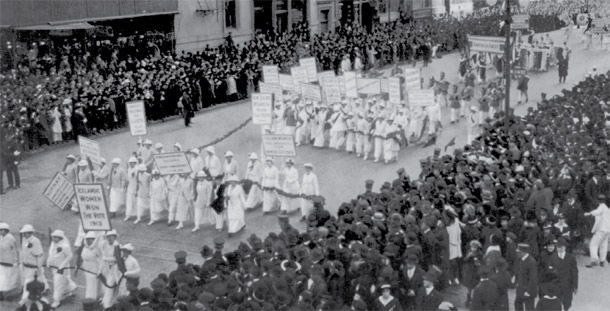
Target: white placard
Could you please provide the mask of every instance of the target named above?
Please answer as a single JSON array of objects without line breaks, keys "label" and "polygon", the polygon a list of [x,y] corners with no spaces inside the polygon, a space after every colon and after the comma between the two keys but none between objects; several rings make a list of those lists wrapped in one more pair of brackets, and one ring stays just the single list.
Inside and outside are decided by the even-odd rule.
[{"label": "white placard", "polygon": [[266,125],[272,123],[273,115],[273,94],[268,94],[252,93],[252,123],[256,125]]},{"label": "white placard", "polygon": [[126,107],[130,131],[132,136],[142,136],[147,135],[146,113],[145,108],[144,101],[140,100],[136,101],[126,102]]},{"label": "white placard", "polygon": [[308,79],[308,73],[307,68],[300,66],[296,66],[298,67],[292,67],[291,70],[291,74],[293,79],[293,83],[295,90],[297,89],[300,84],[300,82],[309,82]]},{"label": "white placard", "polygon": [[529,28],[529,15],[527,14],[518,14],[512,16],[512,22],[510,25],[512,30],[528,30]]},{"label": "white placard", "polygon": [[336,86],[326,86],[324,87],[325,97],[328,104],[337,103],[337,102],[341,102],[342,98],[341,97],[341,92],[340,88],[337,84]]},{"label": "white placard", "polygon": [[342,96],[346,96],[346,90],[345,81],[345,77],[343,76],[339,76],[337,77],[339,84],[339,86],[341,93]]},{"label": "white placard", "polygon": [[103,188],[103,184],[74,184],[74,190],[81,220],[84,231],[108,231],[112,229]]},{"label": "white placard", "polygon": [[287,74],[279,74],[279,84],[283,90],[290,91],[294,91],[294,81],[292,76]]},{"label": "white placard", "polygon": [[301,90],[301,94],[303,98],[312,100],[317,101],[322,101],[320,86],[312,84],[301,82],[300,85]]},{"label": "white placard", "polygon": [[318,82],[319,81],[322,86],[325,78],[335,78],[335,72],[333,71],[324,71],[317,74],[318,78]]},{"label": "white placard", "polygon": [[364,78],[358,78],[357,80],[356,78],[357,86],[357,92],[360,94],[379,95],[381,92],[381,86],[380,79]]},{"label": "white placard", "polygon": [[423,90],[408,90],[408,100],[409,106],[434,106],[435,102],[434,101],[434,89],[427,89]]},{"label": "white placard", "polygon": [[346,97],[354,98],[358,98],[358,93],[356,73],[354,72],[344,72],[343,76],[345,81],[345,93]]},{"label": "white placard", "polygon": [[403,68],[404,75],[405,79],[405,83],[407,90],[411,90],[412,89],[417,90],[421,89],[421,69],[419,68]]},{"label": "white placard", "polygon": [[400,104],[401,102],[401,95],[400,88],[401,90],[400,82],[400,78],[396,77],[393,77],[388,79],[388,84],[389,102],[393,104]]},{"label": "white placard", "polygon": [[277,66],[275,65],[266,65],[264,66],[263,67],[263,78],[265,83],[278,84],[279,84],[279,71]]},{"label": "white placard", "polygon": [[85,159],[90,158],[91,162],[98,165],[101,165],[101,151],[99,143],[93,140],[86,138],[82,136],[78,136],[79,145],[80,149],[81,156]]},{"label": "white placard", "polygon": [[296,157],[296,150],[293,135],[262,135],[263,149],[265,156],[288,157]]},{"label": "white placard", "polygon": [[472,36],[468,35],[468,40],[470,47],[470,51],[475,52],[484,52],[500,54],[504,53],[505,42],[505,38],[501,37],[481,36]]},{"label": "white placard", "polygon": [[259,92],[261,93],[270,94],[274,94],[275,96],[275,100],[280,101],[282,101],[283,97],[282,87],[278,84],[272,84],[263,82],[259,82]]},{"label": "white placard", "polygon": [[72,199],[74,195],[74,187],[68,178],[58,171],[51,180],[43,192],[43,195],[53,203],[54,205],[63,210],[67,208],[68,204]]},{"label": "white placard", "polygon": [[389,83],[387,78],[383,78],[381,79],[380,80],[380,87],[381,93],[389,93]]},{"label": "white placard", "polygon": [[183,174],[184,173],[190,174],[192,171],[190,164],[184,152],[174,152],[168,153],[154,154],[153,157],[155,164],[161,175]]},{"label": "white placard", "polygon": [[307,72],[308,80],[307,82],[313,82],[318,81],[317,72],[317,66],[316,59],[312,57],[308,58],[303,58],[299,60],[299,62],[300,66],[306,68]]}]

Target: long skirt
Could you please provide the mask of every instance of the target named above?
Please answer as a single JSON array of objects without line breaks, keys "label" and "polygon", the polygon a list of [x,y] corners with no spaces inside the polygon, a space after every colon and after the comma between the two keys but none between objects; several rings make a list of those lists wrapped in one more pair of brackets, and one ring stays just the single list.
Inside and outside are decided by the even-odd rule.
[{"label": "long skirt", "polygon": [[394,160],[395,156],[395,145],[394,147],[395,141],[392,139],[385,139],[383,142],[383,152],[384,160],[388,162]]},{"label": "long skirt", "polygon": [[18,266],[10,267],[0,265],[0,292],[7,292],[14,289],[20,287],[21,283],[21,272]]},{"label": "long skirt", "polygon": [[120,210],[125,203],[125,190],[120,188],[111,188],[110,193],[110,213],[115,212],[113,213],[120,211]]},{"label": "long skirt", "polygon": [[62,132],[53,132],[53,142],[57,142],[62,141]]},{"label": "long skirt", "polygon": [[166,210],[167,210],[168,205],[168,201],[166,199],[162,200],[158,200],[152,199],[150,201],[150,214],[151,220],[155,221],[160,219],[161,217],[161,213]]},{"label": "long skirt", "polygon": [[214,218],[215,211],[213,211],[211,207],[207,206],[201,207],[195,206],[194,209],[194,222],[196,226],[205,225],[210,225],[215,224],[215,216]]},{"label": "long skirt", "polygon": [[375,137],[374,140],[374,158],[377,162],[379,160],[382,154],[383,144],[383,139],[379,137]]},{"label": "long skirt", "polygon": [[136,199],[137,205],[137,217],[138,219],[142,217],[145,213],[146,211],[150,209],[151,202],[150,198],[147,198],[137,197],[137,201]]},{"label": "long skirt", "polygon": [[185,198],[181,197],[179,197],[177,207],[176,216],[176,220],[182,222],[187,221],[189,218],[189,212],[191,208],[191,204]]},{"label": "long skirt", "polygon": [[136,195],[134,190],[133,194],[128,187],[127,191],[126,200],[126,211],[125,215],[128,216],[135,216],[137,213],[137,200]]},{"label": "long skirt", "polygon": [[254,184],[251,187],[249,192],[247,196],[246,204],[245,208],[248,209],[252,209],[254,208],[262,202],[263,202],[263,199],[260,187],[258,185]]},{"label": "long skirt", "polygon": [[54,284],[53,297],[54,302],[58,302],[64,299],[69,296],[73,295],[77,287],[76,283],[71,279],[69,271],[67,269],[63,274],[59,274],[56,269],[53,269],[53,280]]},{"label": "long skirt", "polygon": [[97,300],[100,296],[102,288],[100,287],[102,286],[100,281],[96,275],[86,272],[85,273],[85,279],[86,283],[85,298],[93,299],[97,301]]},{"label": "long skirt", "polygon": [[213,213],[214,220],[216,229],[218,230],[222,230],[224,226],[224,224],[226,217],[226,211],[220,212],[222,213],[217,213],[216,211],[212,211]]},{"label": "long skirt", "polygon": [[282,211],[291,212],[296,211],[300,206],[300,198],[298,198],[280,197],[281,205],[281,209]]},{"label": "long skirt", "polygon": [[324,131],[322,130],[318,132],[314,138],[314,147],[318,147],[320,148],[324,147],[325,141]]},{"label": "long skirt", "polygon": [[348,131],[346,137],[346,151],[350,153],[354,151],[354,147],[356,138],[355,139],[356,134],[352,131]]},{"label": "long skirt", "polygon": [[235,233],[239,231],[246,225],[245,220],[245,216],[243,208],[239,206],[232,206],[232,204],[229,204],[227,211],[228,229],[228,233]]},{"label": "long skirt", "polygon": [[265,190],[261,192],[263,193],[263,212],[269,212],[273,211],[277,209],[277,204],[278,199],[277,194],[275,190]]},{"label": "long skirt", "polygon": [[178,200],[178,196],[177,191],[170,191],[168,194],[169,208],[168,206],[169,213],[168,217],[168,221],[172,221],[175,220],[177,208]]},{"label": "long skirt", "polygon": [[314,207],[313,204],[313,200],[302,198],[301,199],[301,213],[303,217],[307,217],[310,214]]},{"label": "long skirt", "polygon": [[[365,136],[361,134],[356,134],[356,141],[355,152],[359,155],[363,152],[364,148],[364,144]],[[349,137],[348,140],[349,142]]]}]

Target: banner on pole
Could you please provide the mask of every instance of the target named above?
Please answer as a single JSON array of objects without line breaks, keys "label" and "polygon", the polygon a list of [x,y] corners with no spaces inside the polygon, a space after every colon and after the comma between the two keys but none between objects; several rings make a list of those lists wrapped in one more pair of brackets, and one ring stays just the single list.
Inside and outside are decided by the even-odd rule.
[{"label": "banner on pole", "polygon": [[358,94],[377,95],[381,94],[381,84],[380,79],[364,78],[358,78],[357,80],[356,78],[357,86],[357,90]]},{"label": "banner on pole", "polygon": [[272,123],[273,115],[273,94],[252,93],[252,123],[256,125],[267,125]]},{"label": "banner on pole", "polygon": [[518,14],[512,16],[512,22],[510,25],[512,30],[528,30],[529,28],[529,15],[527,14]]},{"label": "banner on pole", "polygon": [[130,131],[132,136],[142,136],[147,135],[146,113],[145,108],[144,101],[140,100],[136,101],[126,102],[126,107]]},{"label": "banner on pole", "polygon": [[346,97],[354,98],[358,98],[358,93],[356,73],[354,72],[344,72],[343,76],[345,81],[345,91]]},{"label": "banner on pole", "polygon": [[102,184],[74,184],[74,191],[76,195],[76,199],[83,228],[86,231],[107,231],[112,230],[107,205]]},{"label": "banner on pole", "polygon": [[190,164],[184,152],[174,152],[170,153],[153,154],[153,157],[155,164],[161,175],[184,174],[190,174],[192,171]]},{"label": "banner on pole", "polygon": [[280,85],[276,84],[272,84],[263,82],[259,82],[259,91],[260,93],[269,94],[274,94],[277,101],[281,101],[283,99],[283,95],[282,88]]},{"label": "banner on pole", "polygon": [[263,66],[263,78],[265,83],[278,84],[279,84],[279,71],[277,66],[275,65],[265,65],[267,66]]},{"label": "banner on pole", "polygon": [[472,36],[468,35],[468,40],[471,51],[478,52],[485,52],[499,54],[503,54],[505,46],[505,38],[501,37],[483,36]]},{"label": "banner on pole", "polygon": [[263,150],[266,156],[285,157],[296,157],[296,150],[293,135],[262,135]]},{"label": "banner on pole", "polygon": [[298,66],[296,67],[292,67],[291,70],[291,74],[293,79],[293,83],[295,90],[299,90],[298,89],[300,82],[309,82],[308,77],[308,73],[307,68],[306,68],[302,66]]},{"label": "banner on pole", "polygon": [[287,74],[279,74],[279,84],[282,89],[288,91],[294,91],[294,81],[292,76]]},{"label": "banner on pole", "polygon": [[68,203],[71,201],[74,196],[74,187],[70,180],[60,172],[57,172],[51,180],[43,192],[43,195],[48,199],[56,206],[62,210],[64,210],[68,207]]},{"label": "banner on pole", "polygon": [[400,82],[400,78],[396,77],[393,77],[388,79],[388,84],[389,102],[392,104],[400,104],[401,102]]},{"label": "banner on pole", "polygon": [[435,103],[434,98],[434,89],[425,89],[423,90],[408,90],[408,102],[409,106],[424,106],[428,107],[430,106],[434,106]]},{"label": "banner on pole", "polygon": [[313,82],[318,81],[317,70],[317,65],[316,60],[314,57],[304,58],[303,58],[299,60],[299,62],[300,66],[306,68],[308,80],[308,81],[305,82]]},{"label": "banner on pole", "polygon": [[301,94],[303,98],[312,100],[317,101],[322,101],[322,97],[321,93],[320,86],[312,84],[301,82],[300,85],[301,90]]},{"label": "banner on pole", "polygon": [[92,163],[99,165],[101,165],[101,150],[99,143],[93,140],[86,138],[82,136],[78,136],[79,145],[80,149],[81,156],[85,159],[90,158]]},{"label": "banner on pole", "polygon": [[421,89],[421,69],[419,68],[404,68],[403,70],[405,79],[405,83],[407,90],[417,90]]}]

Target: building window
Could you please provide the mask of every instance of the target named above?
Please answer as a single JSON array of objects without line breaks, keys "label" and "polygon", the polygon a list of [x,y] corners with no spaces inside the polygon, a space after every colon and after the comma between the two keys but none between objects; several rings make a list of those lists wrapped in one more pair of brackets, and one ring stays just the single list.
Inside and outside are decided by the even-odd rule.
[{"label": "building window", "polygon": [[327,10],[320,10],[320,15],[319,19],[320,25],[320,31],[323,33],[328,31],[329,29],[329,16],[330,10],[326,9]]},{"label": "building window", "polygon": [[236,17],[236,0],[225,0],[225,27],[230,28],[237,28]]}]

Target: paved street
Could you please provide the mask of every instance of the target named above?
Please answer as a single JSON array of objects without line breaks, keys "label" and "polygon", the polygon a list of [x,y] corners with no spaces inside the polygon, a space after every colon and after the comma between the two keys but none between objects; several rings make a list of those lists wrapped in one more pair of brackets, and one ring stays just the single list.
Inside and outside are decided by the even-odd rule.
[{"label": "paved street", "polygon": [[[78,216],[70,211],[61,211],[55,207],[41,194],[51,177],[63,167],[65,156],[70,153],[78,154],[78,147],[75,143],[39,153],[27,158],[21,166],[22,185],[20,190],[11,190],[1,198],[1,220],[9,223],[16,237],[20,226],[31,222],[45,237],[43,243],[48,246],[47,229],[63,229],[72,240],[77,232]],[[432,154],[434,147],[423,148],[417,144],[400,151],[399,162],[388,165],[363,160],[351,154],[326,149],[320,150],[308,146],[298,147],[296,160],[299,170],[303,172],[302,163],[309,162],[314,164],[322,193],[326,197],[327,207],[333,214],[341,202],[353,198],[364,190],[364,179],[375,179],[375,189],[379,188],[382,182],[393,179],[398,168],[404,167],[412,177],[419,174],[419,160]],[[226,232],[218,233],[212,228],[204,228],[195,234],[191,233],[192,223],[188,223],[184,229],[178,231],[162,223],[153,225],[124,223],[121,216],[113,219],[113,225],[120,234],[119,239],[121,243],[131,242],[135,247],[135,255],[143,269],[141,284],[146,285],[159,273],[173,270],[173,252],[184,249],[189,253],[188,262],[198,263],[200,259],[198,252],[202,245],[212,245],[212,240],[219,235],[226,236]],[[149,127],[149,138],[154,142],[162,142],[168,150],[177,141],[185,148],[204,145],[227,133],[250,117],[250,106],[248,101],[215,109],[197,115],[192,127],[184,128],[181,118]],[[557,67],[545,73],[530,73],[530,100],[528,104],[516,106],[517,99],[516,82],[512,83],[511,102],[517,114],[522,114],[539,100],[542,91],[551,97],[584,77],[586,70],[596,64],[600,72],[610,68],[610,53],[598,48],[586,51],[573,34],[569,75],[565,84],[558,85]],[[581,272],[579,293],[575,298],[573,310],[607,310],[610,303],[610,298],[607,293],[610,277],[610,267],[587,270],[581,257],[578,264]],[[248,152],[260,152],[260,126],[248,125],[215,147],[220,156],[229,149],[235,154],[243,176]],[[262,235],[279,229],[275,215],[263,216],[260,209],[247,214],[247,228],[227,241],[226,248],[232,249],[253,232]],[[118,156],[125,160],[136,147],[137,137],[132,137],[128,131],[99,138],[103,156],[108,160]],[[457,81],[457,67],[459,56],[455,53],[436,60],[422,72],[426,83],[432,75],[438,76],[441,71],[445,71],[450,81]],[[466,122],[450,125],[448,111],[443,110],[443,129],[436,145],[442,148],[455,136],[457,146],[464,145],[466,140]],[[77,304],[69,302],[57,310],[78,310]],[[14,310],[15,303],[1,302],[0,310]],[[299,215],[292,215],[291,222],[301,229],[305,227],[298,221]],[[561,33],[556,31],[553,35],[555,43],[560,43]],[[78,285],[84,285],[84,279],[81,273],[77,278]],[[450,288],[451,293],[462,290],[462,297],[465,289]],[[452,146],[446,152],[453,153]],[[82,288],[78,296],[83,294]]]}]

